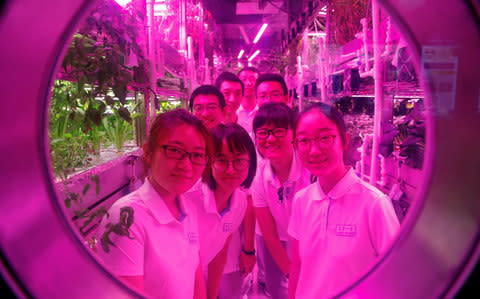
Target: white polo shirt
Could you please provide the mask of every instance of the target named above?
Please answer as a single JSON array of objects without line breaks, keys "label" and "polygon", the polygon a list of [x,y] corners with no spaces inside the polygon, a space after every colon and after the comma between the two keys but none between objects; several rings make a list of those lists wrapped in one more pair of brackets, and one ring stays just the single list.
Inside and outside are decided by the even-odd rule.
[{"label": "white polo shirt", "polygon": [[237,108],[236,114],[237,112],[238,119],[237,123],[245,129],[253,139],[254,138],[253,131],[253,120],[257,111],[258,111],[259,107],[255,105],[255,108],[250,111],[247,111],[241,104],[238,110]]},{"label": "white polo shirt", "polygon": [[[99,242],[97,253],[109,269],[118,276],[144,276],[144,289],[147,294],[159,298],[193,298],[195,274],[199,264],[199,251],[197,213],[195,206],[180,197],[178,201],[182,215],[180,222],[172,216],[167,206],[148,180],[147,178],[144,184],[137,190],[115,202],[108,211],[109,217],[103,217],[98,233]],[[123,228],[115,230],[127,232],[126,228],[129,222],[128,235],[119,235],[112,231],[107,234],[110,226],[115,225],[119,228],[119,223],[124,223]],[[108,244],[109,252],[105,252],[104,247],[107,235],[114,245]]]},{"label": "white polo shirt", "polygon": [[346,174],[326,196],[317,182],[296,193],[292,210],[292,214],[288,231],[293,238],[299,241],[299,250],[301,266],[296,293],[296,298],[329,298],[355,280],[389,245],[399,229],[399,223],[389,198],[378,190],[357,177],[351,168]]},{"label": "white polo shirt", "polygon": [[[245,192],[241,191],[240,189],[236,189],[233,193],[229,204],[225,210],[219,213],[217,211],[216,203],[213,191],[206,184],[202,183],[199,188],[197,185],[184,195],[185,197],[197,206],[198,210],[199,233],[200,239],[200,256],[204,270],[213,259],[222,249],[228,237],[234,233],[237,232],[244,218],[247,206],[247,200]],[[225,267],[224,273],[228,273],[236,270]],[[238,261],[239,255],[232,257]],[[229,252],[234,252],[233,248]],[[234,243],[230,246],[235,247]]]},{"label": "white polo shirt", "polygon": [[[300,162],[295,152],[294,152],[291,169],[287,179],[282,186],[273,171],[269,160],[265,159],[263,165],[259,168],[255,178],[250,189],[252,194],[253,206],[257,208],[262,207],[268,207],[276,223],[277,230],[280,240],[287,241],[291,239],[287,233],[288,224],[290,219],[292,202],[296,192],[311,184],[311,177],[310,173]],[[280,202],[278,193],[282,187],[283,199]]]}]

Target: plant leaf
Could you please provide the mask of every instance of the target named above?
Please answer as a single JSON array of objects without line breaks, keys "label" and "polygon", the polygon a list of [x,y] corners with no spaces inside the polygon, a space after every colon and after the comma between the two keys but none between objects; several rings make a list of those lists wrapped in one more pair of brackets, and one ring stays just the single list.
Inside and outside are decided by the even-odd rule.
[{"label": "plant leaf", "polygon": [[88,191],[90,188],[90,184],[87,183],[84,187],[82,191],[82,194],[85,195]]},{"label": "plant leaf", "polygon": [[132,117],[131,119],[130,113],[127,108],[123,107],[119,107],[121,108],[118,108],[118,112],[119,116],[125,120],[129,123],[133,122],[132,121]]}]

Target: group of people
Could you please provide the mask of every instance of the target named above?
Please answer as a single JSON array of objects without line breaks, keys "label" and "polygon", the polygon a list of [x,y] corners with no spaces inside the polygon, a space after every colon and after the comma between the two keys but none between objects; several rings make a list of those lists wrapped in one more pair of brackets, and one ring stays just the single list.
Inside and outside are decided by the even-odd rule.
[{"label": "group of people", "polygon": [[282,75],[270,73],[260,74],[255,68],[247,67],[238,73],[222,72],[213,85],[203,85],[193,90],[188,103],[188,110],[178,109],[159,114],[153,122],[142,152],[148,175],[140,188],[115,202],[101,222],[98,234],[102,246],[97,251],[102,263],[131,287],[158,298],[241,298],[245,292],[245,279],[257,264],[257,278],[270,298],[329,298],[349,284],[387,249],[399,228],[399,223],[389,199],[377,189],[358,178],[352,168],[343,161],[350,137],[341,114],[335,108],[323,103],[315,103],[297,114],[292,109],[287,87]]}]

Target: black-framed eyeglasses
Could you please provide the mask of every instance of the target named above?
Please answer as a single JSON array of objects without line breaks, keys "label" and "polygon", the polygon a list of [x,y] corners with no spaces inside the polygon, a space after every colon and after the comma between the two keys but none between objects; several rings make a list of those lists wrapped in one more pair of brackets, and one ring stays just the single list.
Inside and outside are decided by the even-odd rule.
[{"label": "black-framed eyeglasses", "polygon": [[242,158],[231,160],[220,158],[213,160],[213,166],[216,170],[221,171],[226,171],[231,163],[234,170],[241,171],[247,169],[250,165],[250,160],[246,159],[242,159]]},{"label": "black-framed eyeglasses", "polygon": [[207,154],[206,153],[198,152],[188,152],[175,146],[165,145],[160,146],[164,149],[165,156],[170,159],[178,160],[182,160],[186,157],[188,156],[190,161],[194,164],[199,165],[206,165],[208,162],[209,158]]},{"label": "black-framed eyeglasses", "polygon": [[278,91],[274,91],[270,93],[262,93],[258,95],[258,98],[263,101],[266,101],[268,98],[270,101],[274,101],[277,100],[282,97],[286,95],[285,93]]},{"label": "black-framed eyeglasses", "polygon": [[198,113],[203,111],[205,110],[209,112],[213,112],[219,109],[219,105],[214,103],[209,103],[211,104],[203,105],[197,104],[193,105],[193,111]]},{"label": "black-framed eyeglasses", "polygon": [[285,137],[287,135],[288,129],[289,128],[276,128],[272,130],[266,129],[257,129],[255,132],[256,137],[259,139],[266,139],[268,138],[270,134],[277,138]]},{"label": "black-framed eyeglasses", "polygon": [[303,137],[297,138],[295,140],[295,144],[297,148],[297,150],[302,151],[306,151],[310,150],[313,141],[318,148],[329,148],[333,145],[336,135],[322,135],[312,138],[307,138]]}]

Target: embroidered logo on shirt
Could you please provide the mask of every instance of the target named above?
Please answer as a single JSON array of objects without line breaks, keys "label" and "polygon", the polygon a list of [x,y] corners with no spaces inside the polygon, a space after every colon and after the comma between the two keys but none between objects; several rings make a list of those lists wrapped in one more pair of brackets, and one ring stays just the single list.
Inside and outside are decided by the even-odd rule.
[{"label": "embroidered logo on shirt", "polygon": [[190,244],[196,244],[198,241],[197,234],[194,232],[189,232],[187,233],[187,237],[188,239]]},{"label": "embroidered logo on shirt", "polygon": [[223,226],[223,232],[228,232],[232,231],[233,227],[233,223],[229,222],[228,223],[224,223]]},{"label": "embroidered logo on shirt", "polygon": [[356,229],[356,225],[354,224],[339,224],[337,225],[336,226],[335,233],[337,236],[348,237],[353,237],[355,236],[357,231]]}]

